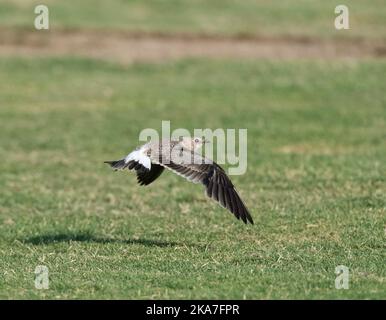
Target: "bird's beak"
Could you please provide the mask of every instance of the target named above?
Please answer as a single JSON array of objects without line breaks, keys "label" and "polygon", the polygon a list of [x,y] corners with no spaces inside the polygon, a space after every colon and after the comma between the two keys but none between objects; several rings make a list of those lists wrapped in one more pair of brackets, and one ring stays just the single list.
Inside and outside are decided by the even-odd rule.
[{"label": "bird's beak", "polygon": [[204,137],[202,143],[203,141],[203,145],[204,144],[210,143],[210,141],[205,139]]}]

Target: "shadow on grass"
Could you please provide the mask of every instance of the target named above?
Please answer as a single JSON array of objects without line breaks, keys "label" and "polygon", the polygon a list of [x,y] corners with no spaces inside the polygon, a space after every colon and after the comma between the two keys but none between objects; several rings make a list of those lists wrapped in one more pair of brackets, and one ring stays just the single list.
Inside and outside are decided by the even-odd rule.
[{"label": "shadow on grass", "polygon": [[157,240],[147,239],[136,239],[132,238],[126,239],[120,239],[104,237],[97,237],[90,233],[84,232],[82,233],[68,233],[48,234],[31,237],[23,239],[22,238],[22,242],[31,244],[36,245],[46,245],[54,243],[67,242],[75,242],[98,243],[106,244],[110,243],[133,244],[138,244],[150,247],[164,247],[181,246],[190,245],[185,243],[181,243],[170,241]]}]

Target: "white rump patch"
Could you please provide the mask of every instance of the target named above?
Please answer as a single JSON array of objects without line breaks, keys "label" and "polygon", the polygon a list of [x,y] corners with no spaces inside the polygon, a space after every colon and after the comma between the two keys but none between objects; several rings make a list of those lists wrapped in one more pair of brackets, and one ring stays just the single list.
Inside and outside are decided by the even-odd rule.
[{"label": "white rump patch", "polygon": [[127,163],[132,160],[137,162],[144,166],[146,168],[150,170],[151,168],[151,162],[150,158],[143,153],[144,150],[139,149],[141,150],[136,150],[127,155],[125,159],[125,163]]}]

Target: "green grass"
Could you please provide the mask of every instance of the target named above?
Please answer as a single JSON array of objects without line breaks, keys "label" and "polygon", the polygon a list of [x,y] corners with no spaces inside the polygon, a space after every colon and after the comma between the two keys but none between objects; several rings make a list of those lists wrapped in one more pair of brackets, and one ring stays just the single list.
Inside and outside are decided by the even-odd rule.
[{"label": "green grass", "polygon": [[[250,62],[190,60],[167,64],[122,66],[84,59],[29,59],[1,58],[0,63],[0,137],[0,298],[344,298],[386,298],[385,244],[386,178],[386,100],[384,92],[386,63],[381,61],[353,62]],[[137,144],[138,133],[145,127],[160,129],[161,120],[172,120],[172,128],[248,128],[248,170],[246,175],[232,177],[255,220],[255,226],[246,226],[204,196],[202,187],[189,183],[166,171],[160,180],[146,188],[137,186],[133,173],[113,173],[101,161],[122,156]],[[34,289],[34,268],[42,263],[50,269],[50,290]],[[350,290],[334,289],[335,267],[342,264],[350,268]]]},{"label": "green grass", "polygon": [[[341,3],[334,0],[319,1],[301,0],[293,1],[289,0],[273,1],[261,0],[257,1],[253,0],[184,0],[134,0],[130,1],[118,0],[105,1],[101,0],[64,1],[60,0],[47,0],[43,2],[50,8],[50,17],[51,29],[64,28],[81,28],[116,29],[140,31],[173,32],[193,32],[223,34],[278,35],[285,34],[316,37],[359,37],[386,38],[386,19],[385,0],[372,0],[370,5],[367,1],[357,0],[348,0],[343,3],[350,9],[350,30],[338,31],[334,29],[335,7]],[[34,8],[37,4],[41,4],[40,0],[2,0],[0,7],[0,26],[33,28]]]}]

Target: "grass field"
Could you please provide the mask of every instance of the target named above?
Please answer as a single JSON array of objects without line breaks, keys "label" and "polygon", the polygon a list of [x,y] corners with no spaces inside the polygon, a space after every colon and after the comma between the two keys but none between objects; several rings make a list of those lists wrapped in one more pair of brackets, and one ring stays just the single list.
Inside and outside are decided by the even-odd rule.
[{"label": "grass field", "polygon": [[[0,164],[0,298],[182,298],[386,298],[385,246],[386,138],[386,100],[384,92],[386,63],[378,60],[339,62],[294,61],[290,62],[215,60],[200,59],[161,64],[138,64],[126,66],[84,59],[41,59],[1,58],[0,63],[0,79],[7,79],[0,85],[0,155],[2,160]],[[173,128],[248,128],[248,170],[246,175],[232,177],[255,220],[255,226],[245,226],[225,210],[206,199],[201,188],[167,172],[148,189],[137,187],[134,175],[113,172],[101,162],[122,156],[137,144],[138,133],[145,127],[159,128],[162,120],[171,120]],[[34,289],[34,268],[41,264],[48,266],[50,273],[50,290]],[[350,268],[350,290],[334,289],[335,267],[343,264]]]},{"label": "grass field", "polygon": [[[273,1],[261,0],[210,0],[145,0],[89,0],[75,1],[47,0],[43,2],[50,8],[51,28],[92,28],[105,30],[106,28],[124,30],[154,32],[207,33],[211,34],[282,35],[306,36],[319,38],[332,37],[354,37],[381,38],[386,39],[386,19],[385,0],[372,0],[371,4],[361,0],[345,0],[344,4],[348,6],[350,15],[350,30],[346,32],[340,32],[334,29],[335,7],[343,3],[333,0],[316,1],[304,0],[293,1],[289,0]],[[0,26],[32,28],[35,15],[33,9],[35,5],[41,4],[40,0],[2,0],[0,7]]]},{"label": "grass field", "polygon": [[[307,39],[327,39],[331,45],[330,60],[294,58],[285,60],[241,58],[155,59],[156,63],[124,63],[109,59],[77,58],[76,53],[53,57],[48,48],[43,57],[36,53],[35,47],[46,44],[46,39],[14,38],[8,30],[25,30],[35,36],[33,26],[35,0],[2,0],[0,6],[0,294],[0,299],[138,299],[142,298],[185,299],[273,299],[386,299],[386,102],[385,89],[386,60],[379,44],[386,39],[386,12],[383,0],[344,2],[350,8],[350,31],[337,31],[333,28],[335,1],[239,1],[225,0],[71,1],[48,0],[51,30],[62,36],[70,29],[75,40],[77,31],[92,35],[106,31],[105,38],[123,31],[121,42],[133,32],[153,32],[158,42],[164,39],[156,33],[171,35],[188,33],[200,37],[204,34],[219,36],[244,35],[285,38],[291,46],[291,36],[299,37],[292,50],[303,50],[295,45]],[[245,225],[205,196],[203,188],[168,172],[149,187],[138,187],[134,174],[126,172],[113,173],[102,161],[121,158],[138,144],[138,133],[145,128],[161,129],[161,120],[170,120],[173,128],[246,128],[248,132],[248,165],[246,175],[231,177],[255,219],[255,225]],[[378,53],[364,60],[359,54],[333,60],[337,38],[348,38],[361,49],[365,40],[371,40]],[[39,265],[48,266],[50,274],[49,290],[36,290],[34,269]],[[350,289],[335,290],[335,267],[346,265],[350,271]],[[3,50],[23,42],[25,52]],[[83,52],[87,56],[98,43],[94,41]]]}]

